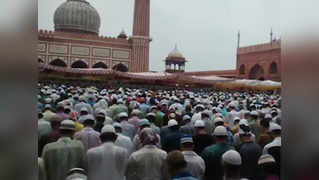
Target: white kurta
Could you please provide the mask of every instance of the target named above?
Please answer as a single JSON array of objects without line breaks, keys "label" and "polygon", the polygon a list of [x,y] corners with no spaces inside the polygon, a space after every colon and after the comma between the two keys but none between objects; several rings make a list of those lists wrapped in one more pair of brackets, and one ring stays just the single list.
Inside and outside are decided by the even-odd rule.
[{"label": "white kurta", "polygon": [[128,156],[127,150],[121,147],[116,146],[115,144],[111,142],[107,142],[97,147],[91,149],[87,151],[88,169],[88,179],[93,180],[105,180],[109,179],[116,180],[125,180],[124,175],[125,169],[127,164]]},{"label": "white kurta", "polygon": [[135,152],[130,156],[126,172],[126,176],[127,180],[167,180],[168,178],[168,174],[166,165],[165,161],[167,154],[166,152],[160,149],[153,145],[146,145],[141,149]]},{"label": "white kurta", "polygon": [[205,163],[203,159],[193,151],[184,151],[182,152],[187,163],[187,169],[190,174],[194,177],[199,178],[197,179],[202,179],[203,175],[204,177],[205,169]]},{"label": "white kurta", "polygon": [[124,148],[128,151],[128,155],[130,155],[133,151],[134,147],[132,142],[130,138],[122,134],[118,133],[117,136],[118,134],[117,140],[116,138],[115,145],[116,145],[120,147]]}]

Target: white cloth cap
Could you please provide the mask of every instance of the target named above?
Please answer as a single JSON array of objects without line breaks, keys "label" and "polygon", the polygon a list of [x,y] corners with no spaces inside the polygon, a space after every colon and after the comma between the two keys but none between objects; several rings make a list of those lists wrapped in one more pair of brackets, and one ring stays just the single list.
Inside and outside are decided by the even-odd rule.
[{"label": "white cloth cap", "polygon": [[113,122],[113,127],[116,128],[117,127],[122,128],[122,125],[120,123],[116,122],[114,124]]},{"label": "white cloth cap", "polygon": [[113,121],[111,117],[107,116],[105,116],[105,120],[103,124],[106,125],[107,124],[111,124]]},{"label": "white cloth cap", "polygon": [[240,118],[236,116],[235,118],[234,116],[234,122],[236,120],[240,120]]},{"label": "white cloth cap", "polygon": [[124,117],[128,117],[128,114],[126,112],[122,112],[118,114],[119,119],[120,118]]},{"label": "white cloth cap", "polygon": [[222,118],[218,117],[214,119],[214,124],[215,124],[219,122],[224,122],[224,120]]},{"label": "white cloth cap", "polygon": [[205,110],[201,113],[204,114],[205,114],[209,116],[210,115],[210,111],[209,110]]},{"label": "white cloth cap", "polygon": [[257,116],[258,116],[258,112],[256,111],[252,111],[250,114],[250,115]]},{"label": "white cloth cap", "polygon": [[204,105],[200,104],[199,104],[195,106],[195,110],[196,109],[199,107],[203,109],[205,109]]},{"label": "white cloth cap", "polygon": [[107,125],[109,124],[105,125],[104,126],[101,131],[101,135],[103,133],[115,133],[115,130],[113,126],[111,125]]},{"label": "white cloth cap", "polygon": [[187,143],[193,143],[193,139],[190,135],[189,137],[182,137],[180,140],[180,144]]},{"label": "white cloth cap", "polygon": [[149,113],[148,112],[147,117],[150,116],[156,117],[157,116],[153,113]]},{"label": "white cloth cap", "polygon": [[271,114],[266,114],[265,117],[265,119],[272,119],[272,118]]},{"label": "white cloth cap", "polygon": [[212,133],[216,136],[227,136],[227,129],[223,126],[219,126],[214,129],[214,133]]},{"label": "white cloth cap", "polygon": [[86,107],[82,107],[80,110],[80,112],[88,112],[88,109]]},{"label": "white cloth cap", "polygon": [[60,127],[59,128],[59,129],[64,130],[75,130],[75,123],[71,120],[63,120],[61,123]]},{"label": "white cloth cap", "polygon": [[194,127],[205,127],[205,124],[203,120],[196,120],[194,124]]},{"label": "white cloth cap", "polygon": [[192,118],[188,115],[184,115],[183,118],[183,120],[190,119]]},{"label": "white cloth cap", "polygon": [[139,115],[140,113],[141,112],[137,109],[134,109],[131,113],[131,115]]},{"label": "white cloth cap", "polygon": [[238,165],[238,166],[242,164],[241,156],[240,155],[237,151],[233,150],[228,150],[230,151],[225,152],[222,156],[223,163],[224,162],[228,164],[234,165]]},{"label": "white cloth cap", "polygon": [[260,157],[258,161],[258,165],[264,164],[267,163],[275,163],[276,162],[274,158],[272,158],[274,157],[268,154],[265,154],[261,156]]},{"label": "white cloth cap", "polygon": [[106,115],[106,111],[102,109],[98,109],[97,112],[97,114],[103,114],[105,116]]},{"label": "white cloth cap", "polygon": [[241,119],[239,123],[239,127],[241,125],[249,126],[249,124],[247,120],[245,119]]},{"label": "white cloth cap", "polygon": [[50,108],[51,108],[53,107],[49,104],[46,104],[45,107],[45,109]]},{"label": "white cloth cap", "polygon": [[281,130],[281,126],[275,123],[271,123],[269,129],[269,131]]},{"label": "white cloth cap", "polygon": [[91,120],[95,121],[95,119],[93,115],[90,114],[86,115],[80,116],[78,121],[80,121],[78,122],[83,124],[85,120],[86,121],[87,120]]},{"label": "white cloth cap", "polygon": [[172,119],[168,121],[168,127],[170,127],[178,125],[178,122],[174,119]]}]

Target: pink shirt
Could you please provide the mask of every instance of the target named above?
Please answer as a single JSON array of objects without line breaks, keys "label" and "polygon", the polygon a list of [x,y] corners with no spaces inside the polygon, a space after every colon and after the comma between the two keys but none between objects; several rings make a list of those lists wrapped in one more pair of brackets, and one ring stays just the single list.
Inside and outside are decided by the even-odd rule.
[{"label": "pink shirt", "polygon": [[90,127],[86,127],[81,130],[74,135],[74,139],[81,141],[84,146],[85,150],[85,154],[86,153],[88,149],[99,146],[101,143],[100,137],[100,133],[94,130],[94,129]]}]

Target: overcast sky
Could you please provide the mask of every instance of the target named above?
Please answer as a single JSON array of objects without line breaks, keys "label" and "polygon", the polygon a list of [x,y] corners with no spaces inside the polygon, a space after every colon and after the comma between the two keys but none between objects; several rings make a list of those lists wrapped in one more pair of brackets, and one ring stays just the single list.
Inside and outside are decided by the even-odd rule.
[{"label": "overcast sky", "polygon": [[[151,0],[151,30],[150,34],[153,39],[150,46],[150,70],[155,71],[164,71],[164,60],[177,42],[178,48],[188,61],[186,65],[186,71],[220,70],[231,69],[235,69],[236,63],[237,30],[241,31],[241,46],[269,42],[270,36],[270,28],[272,27],[275,36],[280,37],[280,9],[278,0]],[[134,0],[86,0],[97,9],[101,17],[101,22],[100,35],[107,36],[117,36],[123,28],[129,36],[132,34]],[[53,18],[54,12],[58,6],[67,0],[38,0],[38,29],[44,29],[53,30]]]}]

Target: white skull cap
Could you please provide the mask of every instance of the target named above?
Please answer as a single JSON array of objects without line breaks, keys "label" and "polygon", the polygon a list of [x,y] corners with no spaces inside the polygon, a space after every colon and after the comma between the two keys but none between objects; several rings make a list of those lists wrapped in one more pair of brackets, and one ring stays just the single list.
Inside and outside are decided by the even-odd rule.
[{"label": "white skull cap", "polygon": [[269,131],[281,130],[281,126],[276,123],[271,123],[269,129]]},{"label": "white skull cap", "polygon": [[178,122],[174,119],[172,119],[168,121],[168,127],[170,127],[178,125]]},{"label": "white skull cap", "polygon": [[106,126],[105,124],[101,131],[102,135],[104,133],[115,133],[115,130],[113,126],[108,124]]},{"label": "white skull cap", "polygon": [[203,120],[196,120],[194,124],[194,127],[205,127],[205,124]]},{"label": "white skull cap", "polygon": [[223,163],[224,162],[228,164],[234,165],[238,165],[238,166],[242,164],[241,156],[240,155],[237,151],[233,150],[228,150],[230,151],[225,152],[222,156]]},{"label": "white skull cap", "polygon": [[247,120],[245,119],[241,119],[239,123],[239,127],[241,125],[249,126],[249,124]]},{"label": "white skull cap", "polygon": [[227,129],[223,126],[219,126],[214,129],[214,133],[212,133],[216,136],[227,136]]},{"label": "white skull cap", "polygon": [[214,124],[220,122],[224,122],[224,120],[222,118],[218,117],[214,119]]},{"label": "white skull cap", "polygon": [[61,123],[60,127],[59,128],[59,129],[64,130],[75,130],[75,123],[71,120],[63,120]]},{"label": "white skull cap", "polygon": [[272,158],[274,157],[268,154],[265,154],[261,156],[260,157],[258,161],[258,165],[264,164],[267,163],[275,163],[276,162],[274,158]]}]

